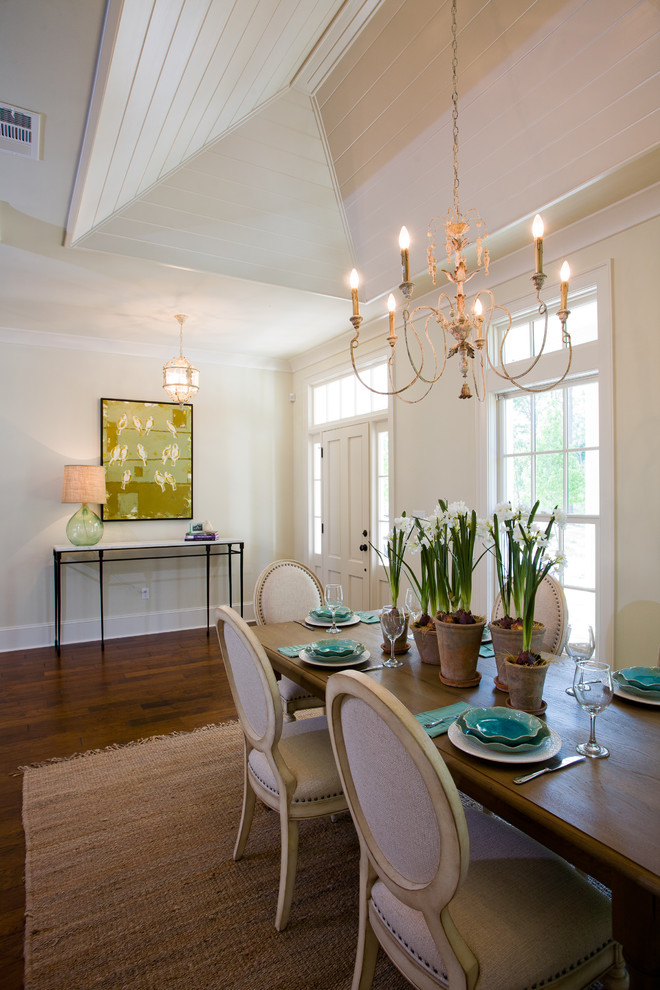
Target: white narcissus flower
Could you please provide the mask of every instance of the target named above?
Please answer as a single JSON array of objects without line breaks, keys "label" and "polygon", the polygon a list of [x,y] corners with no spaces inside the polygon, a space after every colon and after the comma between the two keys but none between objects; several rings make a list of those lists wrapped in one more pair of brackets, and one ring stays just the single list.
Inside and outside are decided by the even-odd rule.
[{"label": "white narcissus flower", "polygon": [[477,521],[476,538],[483,543],[489,542],[492,538],[490,522],[487,520],[478,518]]}]

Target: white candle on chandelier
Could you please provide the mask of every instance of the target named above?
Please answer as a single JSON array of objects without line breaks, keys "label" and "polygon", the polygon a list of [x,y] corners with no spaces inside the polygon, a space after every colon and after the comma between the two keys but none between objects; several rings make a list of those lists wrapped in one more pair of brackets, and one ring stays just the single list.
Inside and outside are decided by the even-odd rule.
[{"label": "white candle on chandelier", "polygon": [[479,320],[483,318],[483,306],[480,299],[477,297],[474,304],[473,309],[473,313],[475,317]]},{"label": "white candle on chandelier", "polygon": [[396,304],[394,295],[390,293],[387,302],[389,314],[389,331],[390,337],[396,340],[395,319],[395,312]]},{"label": "white candle on chandelier", "polygon": [[409,254],[410,238],[406,227],[404,226],[400,229],[399,244],[401,252],[401,258],[403,274],[403,282],[409,282]]},{"label": "white candle on chandelier", "polygon": [[541,217],[538,213],[533,220],[532,232],[534,240],[535,254],[535,272],[542,275],[543,269],[543,241],[544,225]]},{"label": "white candle on chandelier", "polygon": [[356,269],[355,268],[351,270],[350,281],[353,310],[353,316],[359,316],[358,288],[359,284],[359,277]]},{"label": "white candle on chandelier", "polygon": [[560,271],[561,286],[560,287],[560,310],[566,310],[567,306],[568,283],[570,276],[570,268],[568,262],[564,261]]}]

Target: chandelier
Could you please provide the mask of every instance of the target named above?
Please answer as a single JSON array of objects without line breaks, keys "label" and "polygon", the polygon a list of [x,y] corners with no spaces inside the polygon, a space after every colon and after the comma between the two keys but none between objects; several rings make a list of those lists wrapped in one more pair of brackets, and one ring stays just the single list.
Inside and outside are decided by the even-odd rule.
[{"label": "chandelier", "polygon": [[[443,230],[448,269],[441,270],[454,287],[454,299],[446,291],[440,294],[436,308],[426,305],[409,310],[414,288],[409,272],[409,236],[405,226],[401,230],[399,240],[403,278],[399,288],[404,298],[403,331],[405,349],[412,375],[406,383],[397,387],[394,381],[394,362],[398,339],[395,327],[395,300],[393,294],[388,297],[389,323],[388,390],[378,390],[363,381],[356,366],[355,355],[360,342],[359,331],[361,321],[358,298],[359,278],[354,268],[350,278],[353,313],[350,320],[356,332],[349,345],[354,374],[369,391],[394,396],[413,404],[425,397],[444,372],[448,360],[456,356],[463,382],[458,398],[471,398],[471,385],[479,401],[485,400],[485,353],[488,366],[498,375],[512,385],[525,392],[541,392],[554,388],[564,380],[569,371],[572,357],[571,339],[566,327],[568,315],[567,298],[570,270],[566,261],[561,268],[560,305],[557,315],[561,323],[561,336],[567,357],[566,368],[558,379],[535,386],[526,386],[522,380],[534,369],[544,352],[548,333],[548,310],[540,295],[546,276],[543,270],[543,221],[537,214],[532,229],[534,243],[535,271],[533,276],[539,315],[544,319],[544,329],[539,348],[524,368],[513,375],[505,365],[505,347],[512,323],[510,311],[496,303],[492,292],[486,289],[478,292],[469,311],[466,305],[465,284],[478,273],[488,276],[489,252],[485,244],[487,233],[484,221],[475,209],[460,212],[458,153],[459,146],[457,78],[458,74],[456,0],[452,0],[452,48],[453,204],[446,217],[435,217],[429,223],[427,257],[429,273],[435,286],[437,275],[436,238]],[[471,223],[478,229],[475,241],[476,265],[470,269],[465,252],[470,243],[469,234]],[[492,345],[498,360],[492,361],[488,345],[491,326],[498,331],[499,340]],[[434,323],[440,325],[442,346],[436,349],[430,334]],[[422,394],[410,399],[405,393],[417,383]]]},{"label": "chandelier", "polygon": [[199,389],[199,371],[191,365],[189,361],[183,356],[182,343],[183,324],[187,317],[178,313],[174,318],[179,322],[179,334],[180,352],[179,357],[171,359],[163,366],[163,387],[172,400],[181,404],[189,402]]}]

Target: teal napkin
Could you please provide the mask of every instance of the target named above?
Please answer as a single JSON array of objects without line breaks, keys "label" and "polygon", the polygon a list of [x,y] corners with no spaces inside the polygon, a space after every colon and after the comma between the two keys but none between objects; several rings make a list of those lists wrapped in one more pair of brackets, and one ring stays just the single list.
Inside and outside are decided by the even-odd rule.
[{"label": "teal napkin", "polygon": [[[318,608],[313,609],[310,613],[313,617],[323,620],[325,619],[332,620],[332,612],[326,605]],[[345,606],[341,606],[336,610],[335,617],[336,621],[344,621],[350,618],[353,614],[352,610]]]},{"label": "teal napkin", "polygon": [[494,650],[492,642],[482,642],[479,653],[479,656],[483,658],[494,658]]},{"label": "teal napkin", "polygon": [[278,652],[279,652],[289,658],[292,658],[298,656],[300,652],[304,649],[310,644],[307,643],[286,647],[278,648]]},{"label": "teal napkin", "polygon": [[357,611],[355,614],[360,618],[361,622],[366,623],[377,623],[381,620],[379,616],[367,611]]},{"label": "teal napkin", "polygon": [[[433,710],[420,713],[414,716],[423,726],[425,722],[430,722],[450,716],[454,717],[472,706],[464,702],[459,702],[454,704]],[[427,733],[432,739],[447,732],[452,721],[448,719],[437,726],[425,729]]]}]

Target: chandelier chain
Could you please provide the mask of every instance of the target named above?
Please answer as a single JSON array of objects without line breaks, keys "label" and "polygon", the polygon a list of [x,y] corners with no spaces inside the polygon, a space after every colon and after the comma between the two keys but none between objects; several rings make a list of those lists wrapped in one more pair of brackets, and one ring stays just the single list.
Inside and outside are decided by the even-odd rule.
[{"label": "chandelier chain", "polygon": [[452,0],[452,80],[453,84],[452,95],[453,145],[453,187],[454,209],[456,214],[460,216],[459,195],[459,179],[458,158],[459,142],[458,119],[458,86],[457,82],[458,68],[457,27],[457,0]]}]

